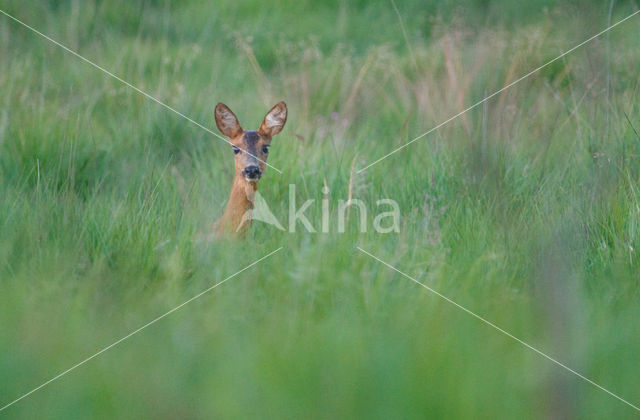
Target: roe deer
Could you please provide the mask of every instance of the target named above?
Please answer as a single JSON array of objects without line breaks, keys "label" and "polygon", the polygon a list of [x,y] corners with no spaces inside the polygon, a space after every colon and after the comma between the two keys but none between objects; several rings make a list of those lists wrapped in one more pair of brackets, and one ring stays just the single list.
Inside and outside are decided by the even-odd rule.
[{"label": "roe deer", "polygon": [[212,236],[218,236],[224,233],[243,233],[251,222],[245,224],[243,217],[246,212],[253,209],[255,194],[258,182],[266,170],[266,162],[272,137],[280,133],[284,126],[287,118],[287,108],[285,102],[278,102],[267,114],[257,131],[244,131],[233,112],[224,103],[218,103],[215,108],[215,118],[218,129],[228,138],[232,146],[235,162],[235,173],[227,206],[222,216],[214,224],[212,228]]}]

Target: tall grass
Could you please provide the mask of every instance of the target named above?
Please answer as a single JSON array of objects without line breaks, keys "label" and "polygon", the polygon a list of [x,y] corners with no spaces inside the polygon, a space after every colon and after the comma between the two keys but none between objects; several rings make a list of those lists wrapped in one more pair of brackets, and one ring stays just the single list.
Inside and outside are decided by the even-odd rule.
[{"label": "tall grass", "polygon": [[[405,40],[391,2],[227,1],[212,6],[207,1],[70,2],[4,2],[0,7],[199,122],[213,128],[213,105],[222,100],[236,112],[245,128],[256,128],[267,110],[278,100],[286,100],[291,114],[284,132],[274,140],[269,162],[284,173],[267,170],[260,192],[285,225],[289,206],[289,184],[296,184],[297,200],[317,199],[306,215],[319,228],[323,185],[330,187],[332,230],[329,234],[287,233],[257,222],[245,240],[204,244],[193,239],[222,213],[234,167],[230,146],[8,19],[0,17],[0,339],[0,407],[277,248],[283,250],[1,413],[14,417],[385,417],[632,417],[635,410],[489,327],[356,250],[358,245],[636,405],[640,402],[637,374],[640,223],[640,129],[637,18],[626,23],[362,173],[354,172],[592,35],[608,24],[608,7],[595,2],[395,2],[408,34]],[[371,229],[376,199],[396,199],[402,211],[401,233],[381,235]],[[336,232],[337,202],[352,195],[368,204],[368,232],[358,232],[356,213],[351,214],[346,234]],[[634,3],[619,3],[613,10],[612,22],[636,10]]]}]

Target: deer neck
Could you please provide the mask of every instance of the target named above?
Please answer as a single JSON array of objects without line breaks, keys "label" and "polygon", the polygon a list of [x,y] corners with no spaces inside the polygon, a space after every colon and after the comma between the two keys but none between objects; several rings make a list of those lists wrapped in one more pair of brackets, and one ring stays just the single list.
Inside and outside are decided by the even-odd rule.
[{"label": "deer neck", "polygon": [[[235,232],[243,221],[243,217],[247,211],[253,209],[254,205],[255,194],[257,190],[257,184],[248,182],[240,173],[236,173],[234,177],[230,194],[226,209],[218,224],[220,228],[228,231]],[[243,228],[249,224],[245,222]]]}]

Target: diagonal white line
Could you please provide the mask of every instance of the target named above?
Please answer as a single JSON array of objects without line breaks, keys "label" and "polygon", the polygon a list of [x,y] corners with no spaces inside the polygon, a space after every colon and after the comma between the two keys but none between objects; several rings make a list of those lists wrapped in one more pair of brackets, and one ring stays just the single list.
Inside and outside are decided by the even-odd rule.
[{"label": "diagonal white line", "polygon": [[[223,137],[177,110],[154,97],[97,64],[74,51],[57,41],[39,31],[15,17],[0,9],[0,13],[1,13],[35,33],[39,35],[80,59],[129,87],[133,89],[139,93],[178,115],[197,126],[225,142],[229,144],[233,145],[229,140]],[[280,170],[246,151],[241,149],[244,152],[273,169],[278,173],[283,174]]]},{"label": "diagonal white line", "polygon": [[0,408],[0,412],[4,410],[23,399],[56,380],[105,352],[139,332],[174,312],[224,283],[253,266],[264,260],[282,249],[281,247],[257,260],[212,286],[196,295],[174,308],[121,338],[115,342],[104,348],[96,353],[64,371],[6,405]]},{"label": "diagonal white line", "polygon": [[469,111],[473,109],[506,90],[525,79],[536,73],[547,66],[560,59],[593,40],[617,26],[638,14],[640,10],[638,10],[630,15],[589,38],[576,46],[568,50],[557,57],[547,62],[497,91],[481,100],[422,134],[385,155],[357,171],[358,174],[363,171],[405,148],[416,141],[435,131]]},{"label": "diagonal white line", "polygon": [[622,398],[567,366],[513,335],[477,314],[468,309],[405,273],[401,271],[361,248],[362,247],[356,246],[358,250],[386,266],[410,280],[450,303],[488,325],[537,353],[547,359],[563,368],[610,395],[630,406],[640,412],[640,408]]}]

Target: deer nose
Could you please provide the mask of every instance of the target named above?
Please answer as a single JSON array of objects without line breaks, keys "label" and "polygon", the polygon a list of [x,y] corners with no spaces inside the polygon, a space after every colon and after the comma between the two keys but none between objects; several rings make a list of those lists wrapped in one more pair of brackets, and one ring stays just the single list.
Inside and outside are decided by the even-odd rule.
[{"label": "deer nose", "polygon": [[248,179],[252,180],[256,180],[260,178],[261,174],[261,173],[260,169],[256,166],[247,166],[243,171],[243,175]]}]

